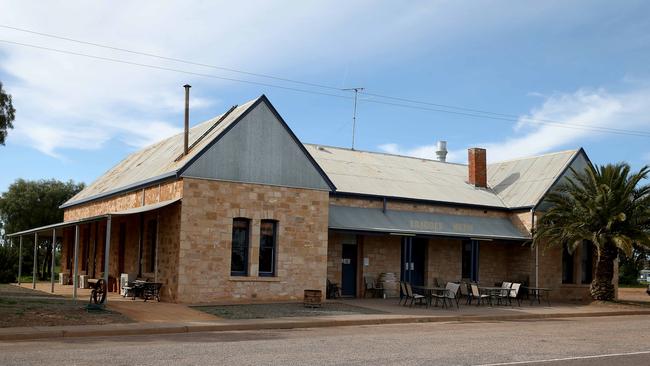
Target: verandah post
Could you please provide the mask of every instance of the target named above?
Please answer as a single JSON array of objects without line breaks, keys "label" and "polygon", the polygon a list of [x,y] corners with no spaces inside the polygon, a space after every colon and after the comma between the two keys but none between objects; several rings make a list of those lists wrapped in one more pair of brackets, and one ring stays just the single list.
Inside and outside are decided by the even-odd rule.
[{"label": "verandah post", "polygon": [[37,251],[38,237],[38,233],[34,233],[34,245],[33,264],[33,278],[32,282],[33,286],[33,289],[36,289],[36,283],[37,263]]},{"label": "verandah post", "polygon": [[104,258],[104,283],[105,287],[107,294],[106,292],[105,302],[109,301],[108,300],[108,292],[109,286],[108,282],[109,266],[110,246],[111,234],[111,226],[112,218],[109,214],[107,218],[106,231],[105,251]]},{"label": "verandah post", "polygon": [[74,261],[73,268],[74,266],[73,281],[73,300],[77,299],[78,276],[78,259],[79,239],[79,224],[75,225],[75,230],[74,253]]},{"label": "verandah post", "polygon": [[19,238],[19,258],[18,277],[18,283],[19,287],[21,285],[22,267],[22,256],[23,238],[21,235]]},{"label": "verandah post", "polygon": [[54,293],[54,278],[55,258],[56,237],[56,229],[54,228],[52,232],[52,244],[51,242],[52,247],[51,256],[52,256],[51,263],[51,293]]}]

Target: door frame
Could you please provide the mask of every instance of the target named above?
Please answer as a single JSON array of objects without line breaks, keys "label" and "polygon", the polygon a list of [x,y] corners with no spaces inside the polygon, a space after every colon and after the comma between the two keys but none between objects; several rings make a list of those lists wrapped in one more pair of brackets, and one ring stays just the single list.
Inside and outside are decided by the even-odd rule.
[{"label": "door frame", "polygon": [[429,241],[428,238],[422,237],[418,237],[414,236],[403,236],[400,245],[400,280],[406,282],[413,283],[412,275],[415,270],[415,261],[413,257],[413,249],[415,240],[422,242],[417,245],[423,245],[423,257],[421,258],[422,266],[421,270],[422,274],[422,285],[426,285],[427,281],[428,267],[427,269],[428,259],[428,245]]}]

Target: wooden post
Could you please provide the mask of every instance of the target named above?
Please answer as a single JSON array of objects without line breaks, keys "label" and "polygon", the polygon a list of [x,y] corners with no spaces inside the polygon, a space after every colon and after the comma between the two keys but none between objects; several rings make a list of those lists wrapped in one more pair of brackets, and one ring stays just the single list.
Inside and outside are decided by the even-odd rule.
[{"label": "wooden post", "polygon": [[79,224],[75,225],[75,230],[74,253],[74,260],[73,269],[74,267],[73,276],[73,300],[77,301],[75,300],[77,299],[78,277],[78,260],[79,240]]},{"label": "wooden post", "polygon": [[111,226],[112,218],[110,214],[107,218],[106,235],[105,249],[104,266],[104,282],[107,293],[105,299],[106,303],[108,300],[108,296],[109,286],[108,282],[109,268],[110,244],[111,236]]},{"label": "wooden post", "polygon": [[37,264],[37,249],[38,237],[38,233],[34,233],[34,249],[33,268],[33,289],[36,289],[36,284]]},{"label": "wooden post", "polygon": [[18,283],[19,287],[21,285],[22,267],[22,250],[23,238],[21,235],[19,238],[19,257],[18,276]]},{"label": "wooden post", "polygon": [[51,264],[51,293],[54,293],[54,286],[55,282],[54,277],[55,257],[56,239],[56,229],[53,229],[52,234],[52,246],[51,257],[52,255]]}]

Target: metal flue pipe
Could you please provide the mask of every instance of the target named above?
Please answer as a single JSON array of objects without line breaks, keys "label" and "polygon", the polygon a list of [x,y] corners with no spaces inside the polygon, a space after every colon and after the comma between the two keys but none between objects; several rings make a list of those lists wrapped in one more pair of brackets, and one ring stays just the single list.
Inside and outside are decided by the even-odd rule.
[{"label": "metal flue pipe", "polygon": [[185,89],[185,102],[184,125],[184,147],[183,154],[187,156],[189,149],[189,91],[191,87],[188,83],[183,86]]}]

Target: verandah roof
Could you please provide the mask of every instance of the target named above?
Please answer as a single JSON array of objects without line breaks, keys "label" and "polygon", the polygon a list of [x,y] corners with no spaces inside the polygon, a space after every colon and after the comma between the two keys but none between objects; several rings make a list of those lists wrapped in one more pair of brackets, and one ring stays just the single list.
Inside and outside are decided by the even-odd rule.
[{"label": "verandah roof", "polygon": [[434,213],[391,210],[385,210],[374,208],[362,208],[330,205],[329,212],[329,229],[342,230],[407,234],[413,234],[447,236],[489,239],[530,240],[530,235],[518,229],[508,218],[500,217],[453,215]]},{"label": "verandah roof", "polygon": [[101,215],[85,218],[78,220],[67,221],[30,229],[14,233],[8,234],[7,237],[17,237],[37,233],[41,234],[42,233],[51,234],[52,230],[63,228],[105,219],[109,216],[121,216],[152,211],[172,204],[181,200],[181,198],[176,198],[178,199],[169,200],[120,211],[111,212]]}]

